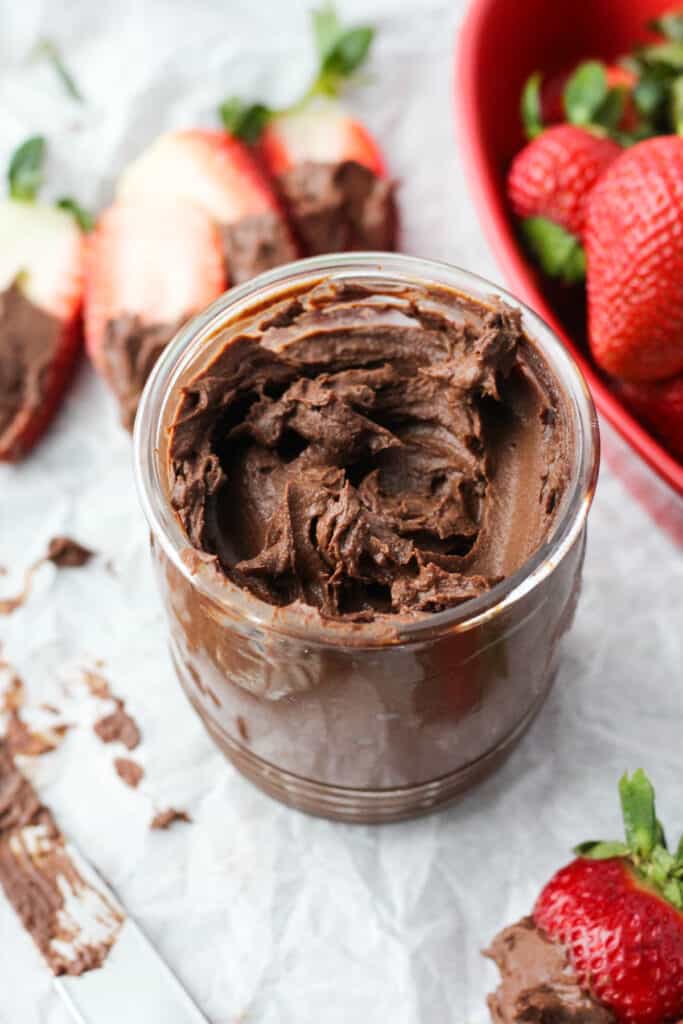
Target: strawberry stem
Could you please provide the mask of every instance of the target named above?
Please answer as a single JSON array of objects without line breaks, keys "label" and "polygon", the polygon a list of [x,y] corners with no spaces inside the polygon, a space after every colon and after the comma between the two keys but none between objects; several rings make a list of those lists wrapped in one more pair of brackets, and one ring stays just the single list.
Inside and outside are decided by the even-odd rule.
[{"label": "strawberry stem", "polygon": [[627,842],[592,842],[584,843],[575,848],[576,855],[590,859],[603,860],[618,857],[628,860],[638,877],[647,883],[676,908],[683,909],[683,836],[675,854],[669,853],[663,828],[656,816],[654,788],[643,770],[639,768],[632,776],[624,775],[619,784],[619,790]]}]

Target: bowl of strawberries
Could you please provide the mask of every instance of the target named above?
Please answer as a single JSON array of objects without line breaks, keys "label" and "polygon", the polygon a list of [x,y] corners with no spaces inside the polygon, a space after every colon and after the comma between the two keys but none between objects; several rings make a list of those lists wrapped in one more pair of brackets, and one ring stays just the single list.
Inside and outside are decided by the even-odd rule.
[{"label": "bowl of strawberries", "polygon": [[542,0],[473,0],[458,43],[456,86],[465,165],[482,223],[511,287],[556,329],[581,366],[602,415],[665,484],[677,516],[682,508],[675,495],[683,495],[683,10],[671,11],[671,0],[603,0],[575,5],[569,15],[564,5],[548,5]]}]

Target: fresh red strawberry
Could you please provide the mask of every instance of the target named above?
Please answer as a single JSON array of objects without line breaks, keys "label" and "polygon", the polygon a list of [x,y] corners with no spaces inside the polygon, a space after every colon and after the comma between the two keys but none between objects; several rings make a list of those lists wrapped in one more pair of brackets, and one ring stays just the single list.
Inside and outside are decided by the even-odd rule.
[{"label": "fresh red strawberry", "polygon": [[223,254],[219,231],[209,215],[200,207],[186,201],[147,197],[143,200],[117,202],[103,213],[89,242],[87,268],[85,318],[87,350],[94,364],[111,385],[119,400],[124,424],[131,427],[143,386],[160,352],[184,321],[211,303],[226,287]]},{"label": "fresh red strawberry", "polygon": [[57,408],[71,376],[81,341],[80,322],[83,288],[83,238],[74,217],[64,210],[36,201],[45,145],[42,137],[33,137],[17,150],[9,169],[10,198],[0,202],[0,460],[15,462],[27,453],[47,427]]},{"label": "fresh red strawberry", "polygon": [[586,205],[589,193],[605,170],[622,152],[615,142],[573,125],[563,124],[547,130],[525,146],[513,161],[508,178],[508,195],[515,214],[520,218],[541,217],[548,219],[579,239],[583,236]]},{"label": "fresh red strawberry", "polygon": [[625,151],[607,170],[589,195],[584,236],[588,266],[589,332],[591,350],[598,364],[612,375],[635,381],[651,381],[675,376],[683,370],[683,158],[683,137],[665,136],[647,140]]},{"label": "fresh red strawberry", "polygon": [[221,227],[230,282],[238,283],[272,267],[296,258],[297,250],[275,194],[259,165],[243,142],[221,131],[187,130],[162,135],[125,170],[120,179],[117,194],[125,200],[179,200],[199,205]]},{"label": "fresh red strawberry", "polygon": [[378,145],[363,125],[336,106],[327,105],[321,109],[278,115],[268,123],[260,140],[260,149],[265,165],[274,178],[304,162],[335,164],[350,161],[358,163],[380,177],[386,174],[385,162]]},{"label": "fresh red strawberry", "polygon": [[619,392],[626,403],[633,411],[671,451],[683,461],[683,374],[666,381],[639,384],[624,382],[620,385]]},{"label": "fresh red strawberry", "polygon": [[534,921],[544,934],[567,948],[571,965],[584,989],[612,1012],[620,1024],[663,1024],[683,1016],[683,842],[675,855],[669,852],[655,812],[654,791],[643,771],[639,771],[621,780],[620,791],[626,829],[626,842],[588,843],[578,848],[579,858],[557,873],[542,892],[534,911]]}]

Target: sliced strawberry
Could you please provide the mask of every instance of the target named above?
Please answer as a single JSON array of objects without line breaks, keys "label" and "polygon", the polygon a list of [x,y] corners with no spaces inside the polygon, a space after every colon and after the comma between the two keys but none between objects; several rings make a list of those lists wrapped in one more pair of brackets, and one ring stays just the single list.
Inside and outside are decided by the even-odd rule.
[{"label": "sliced strawberry", "polygon": [[352,160],[367,168],[380,178],[386,175],[386,165],[380,149],[366,128],[357,120],[349,116],[336,106],[327,105],[321,109],[280,115],[272,119],[266,127],[260,142],[260,149],[264,162],[271,174],[275,177],[304,162],[329,163],[334,164]]},{"label": "sliced strawberry", "polygon": [[102,214],[89,243],[87,266],[85,320],[87,350],[96,367],[109,383],[119,399],[123,423],[131,428],[142,388],[159,354],[184,321],[211,303],[227,287],[220,233],[209,215],[197,205],[184,201],[172,201],[162,196],[154,200],[149,196],[137,201],[118,201]]},{"label": "sliced strawberry", "polygon": [[15,461],[27,453],[49,424],[71,375],[80,343],[80,314],[83,286],[83,239],[77,225],[68,213],[43,204],[9,199],[0,203],[0,460]]},{"label": "sliced strawberry", "polygon": [[671,451],[683,461],[683,375],[669,380],[647,384],[631,384],[624,381],[620,386],[620,393],[626,403],[634,412]]},{"label": "sliced strawberry", "polygon": [[386,178],[385,164],[380,149],[365,128],[335,105],[326,104],[323,108],[276,116],[268,124],[259,143],[261,158],[277,184],[294,227],[306,253],[310,255],[345,250],[391,250],[396,246],[397,218],[393,184]]},{"label": "sliced strawberry", "polygon": [[199,205],[221,228],[231,283],[238,283],[274,266],[296,258],[298,253],[275,194],[263,172],[245,144],[222,131],[188,130],[162,135],[123,172],[116,194],[124,200],[179,200]]}]

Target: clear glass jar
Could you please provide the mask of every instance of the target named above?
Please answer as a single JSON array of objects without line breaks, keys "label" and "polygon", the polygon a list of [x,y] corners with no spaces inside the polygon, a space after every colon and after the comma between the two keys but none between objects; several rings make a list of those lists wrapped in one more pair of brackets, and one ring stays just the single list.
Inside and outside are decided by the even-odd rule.
[{"label": "clear glass jar", "polygon": [[[599,445],[595,411],[581,373],[549,327],[530,310],[492,283],[450,266],[393,254],[353,254],[314,258],[279,268],[230,291],[186,326],[164,350],[145,389],[135,425],[135,456],[139,495],[150,527],[154,560],[168,618],[171,651],[180,682],[215,742],[243,774],[272,796],[303,811],[348,821],[381,822],[417,815],[449,801],[497,766],[520,738],[545,700],[557,669],[561,638],[571,624],[579,592],[587,517],[597,477]],[[171,506],[167,439],[181,390],[226,342],[220,331],[301,284],[311,285],[328,278],[446,286],[485,303],[495,294],[522,310],[524,330],[546,361],[565,394],[575,441],[575,459],[552,535],[519,570],[484,595],[451,609],[399,624],[391,636],[380,639],[361,623],[350,626],[288,613],[288,609],[271,606],[231,583],[206,557],[191,548]]]}]

